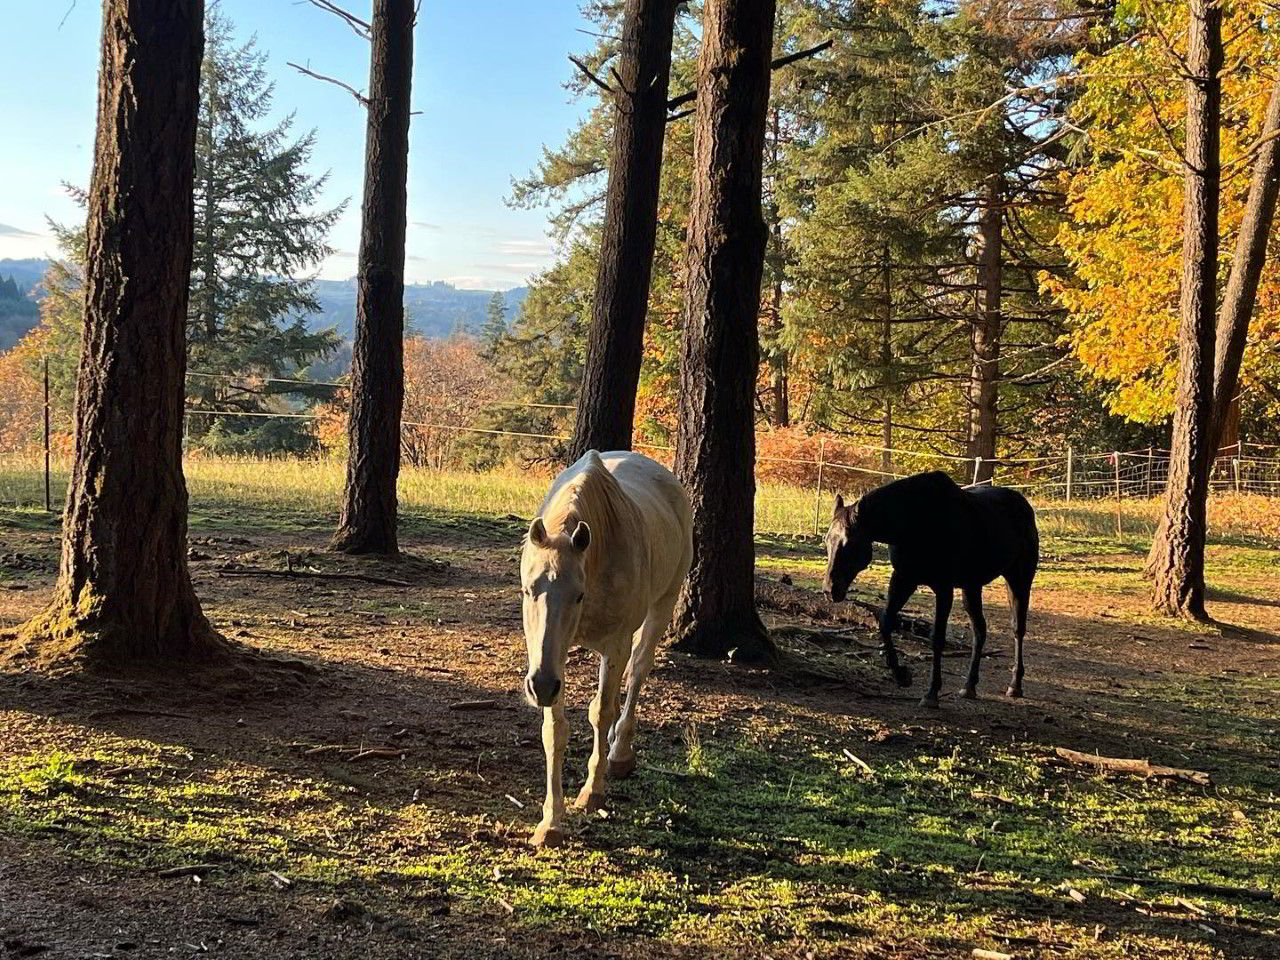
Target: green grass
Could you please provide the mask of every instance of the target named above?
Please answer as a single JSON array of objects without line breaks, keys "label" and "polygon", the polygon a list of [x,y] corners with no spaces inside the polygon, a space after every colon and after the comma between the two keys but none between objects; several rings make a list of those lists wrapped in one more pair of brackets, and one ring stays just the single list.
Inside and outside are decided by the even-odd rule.
[{"label": "green grass", "polygon": [[[816,731],[759,723],[713,740],[686,730],[683,745],[657,752],[644,776],[625,785],[606,820],[576,821],[583,838],[562,850],[535,854],[503,827],[492,796],[461,784],[456,773],[425,768],[406,771],[425,799],[367,794],[292,764],[259,765],[106,734],[82,750],[35,751],[0,761],[0,824],[13,836],[54,836],[76,855],[123,870],[147,870],[197,862],[223,865],[206,882],[238,886],[271,869],[321,890],[356,892],[377,904],[378,890],[406,890],[415,901],[449,897],[465,911],[509,905],[517,923],[698,944],[792,941],[835,945],[852,936],[949,952],[999,944],[996,935],[1043,935],[1046,919],[1066,957],[1215,956],[1213,938],[1172,921],[1133,919],[1095,941],[1094,913],[1077,908],[1068,889],[1119,910],[1134,897],[1176,914],[1173,897],[1186,882],[1269,889],[1280,854],[1280,780],[1274,772],[1209,790],[1178,784],[1106,779],[1048,763],[1045,743],[924,743],[877,763],[869,777],[842,754],[853,741],[836,723]],[[1277,930],[1280,903],[1198,894],[1191,898],[1221,923]],[[1168,885],[1106,880],[1104,874],[1138,875]],[[1280,686],[1274,679],[1253,689],[1275,703]],[[1222,712],[1221,691],[1203,690],[1204,702]],[[1212,738],[1219,729],[1214,720],[1201,736]]]}]

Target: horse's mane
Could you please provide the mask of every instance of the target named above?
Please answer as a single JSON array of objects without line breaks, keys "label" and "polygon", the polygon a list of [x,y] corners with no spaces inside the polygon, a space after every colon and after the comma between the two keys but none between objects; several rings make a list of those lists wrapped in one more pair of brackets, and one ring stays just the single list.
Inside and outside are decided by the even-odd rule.
[{"label": "horse's mane", "polygon": [[549,534],[571,533],[579,520],[586,522],[591,530],[591,544],[588,548],[588,566],[598,550],[606,545],[642,542],[641,521],[636,507],[595,451],[590,451],[570,468],[548,495],[541,512],[544,524]]}]

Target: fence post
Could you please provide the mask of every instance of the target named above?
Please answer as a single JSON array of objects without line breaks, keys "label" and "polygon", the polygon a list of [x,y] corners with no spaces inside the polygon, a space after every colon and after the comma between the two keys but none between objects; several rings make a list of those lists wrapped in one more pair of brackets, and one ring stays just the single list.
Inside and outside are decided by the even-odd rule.
[{"label": "fence post", "polygon": [[44,404],[43,409],[44,431],[44,484],[45,506],[46,512],[52,512],[51,488],[51,434],[50,411],[50,391],[48,359],[46,355],[43,359],[43,390]]},{"label": "fence post", "polygon": [[1145,483],[1145,494],[1148,499],[1152,496],[1153,455],[1153,446],[1149,444],[1147,455],[1147,459]]},{"label": "fence post", "polygon": [[1121,498],[1120,451],[1114,451],[1112,457],[1114,465],[1116,510],[1117,538],[1123,537]]},{"label": "fence post", "polygon": [[1071,503],[1072,497],[1073,473],[1073,449],[1070,444],[1067,450],[1066,473],[1066,501]]},{"label": "fence post", "polygon": [[1240,476],[1240,459],[1238,455],[1232,461],[1234,485],[1235,492],[1239,494],[1241,489]]},{"label": "fence post", "polygon": [[971,485],[977,485],[978,481],[978,477],[983,459],[981,456],[974,456],[974,463],[973,475]]},{"label": "fence post", "polygon": [[825,459],[825,438],[820,438],[818,469],[817,480],[815,492],[814,523],[814,533],[820,533],[821,502]]}]

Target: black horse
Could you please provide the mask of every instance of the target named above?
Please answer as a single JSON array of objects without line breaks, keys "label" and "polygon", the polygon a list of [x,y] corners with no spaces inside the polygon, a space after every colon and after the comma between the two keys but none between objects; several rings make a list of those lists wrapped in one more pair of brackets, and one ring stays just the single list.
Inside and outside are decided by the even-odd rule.
[{"label": "black horse", "polygon": [[1002,575],[1007,583],[1015,642],[1015,661],[1008,696],[1022,696],[1023,646],[1030,593],[1039,558],[1039,541],[1033,508],[1022,495],[1008,488],[985,486],[962,489],[945,473],[935,471],[908,477],[878,488],[848,506],[837,496],[833,520],[826,538],[828,560],[824,589],[831,601],[843,601],[854,578],[871,563],[873,542],[888,543],[893,568],[880,627],[887,665],[900,686],[910,686],[912,674],[899,663],[891,635],[901,608],[919,586],[929,586],[937,596],[932,637],[933,656],[931,682],[921,705],[936,707],[941,684],[941,660],[954,589],[960,587],[973,630],[972,658],[961,696],[975,699],[986,626],[982,608],[982,588]]}]

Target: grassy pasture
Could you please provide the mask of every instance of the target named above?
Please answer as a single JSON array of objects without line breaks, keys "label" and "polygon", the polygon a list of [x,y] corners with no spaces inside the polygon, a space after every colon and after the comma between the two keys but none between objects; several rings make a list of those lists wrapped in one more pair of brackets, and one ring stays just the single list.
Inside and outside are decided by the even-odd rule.
[{"label": "grassy pasture", "polygon": [[[1024,958],[1262,958],[1280,956],[1280,627],[1274,509],[1269,502],[1216,500],[1210,560],[1214,613],[1240,629],[1230,635],[1152,617],[1138,572],[1156,505],[1126,502],[1118,537],[1113,503],[1040,505],[1045,560],[1033,602],[1026,701],[1000,698],[1008,665],[1002,590],[988,591],[993,648],[977,704],[946,697],[942,711],[925,713],[883,677],[870,628],[855,618],[838,637],[819,602],[808,612],[764,610],[791,656],[787,668],[756,672],[665,654],[642,709],[638,776],[614,786],[606,816],[576,816],[568,846],[535,854],[525,843],[542,799],[537,717],[518,700],[524,659],[513,580],[516,543],[547,481],[537,474],[406,474],[402,482],[406,560],[380,564],[325,555],[342,475],[333,463],[191,461],[193,574],[209,615],[234,640],[313,663],[310,676],[195,679],[178,689],[162,678],[53,683],[0,669],[0,942],[16,956],[167,955],[207,951],[233,957],[968,957],[976,947]],[[34,465],[11,465],[0,470],[0,588],[0,630],[38,610],[56,571],[56,523],[30,504],[43,495]],[[762,487],[758,514],[760,575],[812,589],[822,574],[812,491]],[[1210,771],[1214,786],[1112,775],[1057,760],[1056,745]],[[413,589],[223,576],[222,563],[283,567],[286,550],[295,565],[330,572],[378,572],[413,582]],[[574,655],[569,682],[572,734],[565,786],[574,792],[585,770],[590,659]],[[859,585],[873,602],[888,569],[878,561]],[[924,672],[924,646],[902,641],[918,680]],[[965,661],[959,650],[946,661],[951,690]],[[493,701],[485,710],[450,709],[473,700]]]}]

